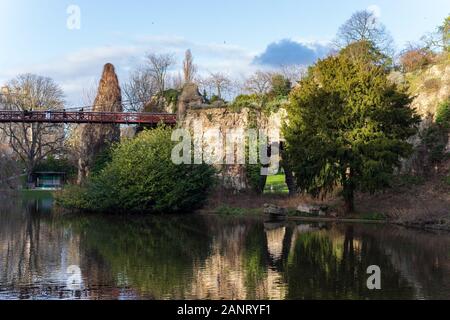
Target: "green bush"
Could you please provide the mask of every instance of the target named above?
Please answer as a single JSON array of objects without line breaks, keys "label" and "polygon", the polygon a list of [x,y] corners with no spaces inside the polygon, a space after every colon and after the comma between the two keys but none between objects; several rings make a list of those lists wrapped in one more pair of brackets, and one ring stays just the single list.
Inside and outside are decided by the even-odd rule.
[{"label": "green bush", "polygon": [[446,101],[440,104],[437,110],[436,119],[436,123],[446,128],[446,129],[450,129],[450,99],[447,99]]},{"label": "green bush", "polygon": [[432,124],[429,128],[425,130],[423,137],[423,141],[426,147],[432,164],[438,163],[444,160],[448,134],[446,129],[442,126],[438,124]]},{"label": "green bush", "polygon": [[83,188],[75,187],[66,188],[57,198],[58,203],[66,208],[87,210],[97,212],[162,213],[175,212],[188,212],[201,207],[207,197],[208,192],[214,181],[214,169],[207,165],[177,165],[172,162],[171,155],[175,143],[171,141],[171,130],[163,127],[151,130],[144,131],[134,139],[126,141],[116,146],[112,151],[111,160],[101,172],[91,178]]},{"label": "green bush", "polygon": [[229,106],[230,110],[234,112],[239,112],[246,108],[251,109],[257,109],[260,107],[261,103],[263,97],[255,94],[250,95],[246,95],[242,94],[242,95],[237,96],[234,100]]},{"label": "green bush", "polygon": [[432,124],[424,133],[423,139],[428,151],[432,163],[437,163],[445,159],[445,152],[448,141],[448,136],[450,128],[450,99],[447,99],[446,101],[440,104],[437,110],[436,115],[436,123]]},{"label": "green bush", "polygon": [[73,165],[71,164],[69,160],[64,158],[60,159],[58,159],[53,156],[49,156],[49,157],[41,162],[34,170],[36,172],[65,172],[68,176],[72,176],[76,174],[76,172],[77,168]]},{"label": "green bush", "polygon": [[450,186],[450,175],[447,176],[443,178],[445,179],[443,179],[445,184],[448,184],[446,185]]}]

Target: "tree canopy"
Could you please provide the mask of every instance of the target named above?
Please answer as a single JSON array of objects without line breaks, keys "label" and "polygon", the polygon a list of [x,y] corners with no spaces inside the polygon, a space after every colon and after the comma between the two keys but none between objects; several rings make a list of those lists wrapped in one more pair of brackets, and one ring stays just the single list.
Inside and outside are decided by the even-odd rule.
[{"label": "tree canopy", "polygon": [[373,45],[386,54],[391,55],[393,54],[393,38],[387,30],[385,26],[381,23],[376,15],[372,12],[368,10],[362,10],[354,13],[339,29],[335,42],[338,48],[343,48],[353,43],[364,41],[370,41]]},{"label": "tree canopy", "polygon": [[386,57],[369,42],[363,41],[352,44],[344,49],[337,55],[326,58],[310,68],[307,75],[293,91],[288,106],[288,121],[283,130],[287,144],[287,151],[298,185],[302,191],[316,196],[332,191],[338,186],[342,186],[347,211],[353,211],[354,190],[360,190],[373,192],[388,185],[395,168],[400,165],[400,159],[409,155],[413,147],[405,140],[416,132],[415,128],[419,118],[409,106],[411,100],[407,93],[388,80],[389,69],[386,64]]}]

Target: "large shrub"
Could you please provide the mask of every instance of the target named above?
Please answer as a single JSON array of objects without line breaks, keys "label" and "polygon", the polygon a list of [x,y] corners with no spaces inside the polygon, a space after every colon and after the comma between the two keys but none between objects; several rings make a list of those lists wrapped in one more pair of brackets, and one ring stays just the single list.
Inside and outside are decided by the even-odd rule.
[{"label": "large shrub", "polygon": [[404,72],[412,72],[420,70],[429,65],[433,62],[435,55],[432,51],[425,48],[410,48],[401,55],[400,59],[400,63]]},{"label": "large shrub", "polygon": [[93,176],[82,189],[73,187],[65,190],[58,198],[59,203],[63,206],[70,208],[104,212],[137,212],[152,213],[185,212],[199,208],[205,200],[209,189],[213,184],[214,171],[211,167],[204,164],[200,165],[175,165],[170,158],[174,144],[171,140],[171,129],[161,128],[145,131],[134,139],[123,142],[113,149],[111,160],[101,172]]}]

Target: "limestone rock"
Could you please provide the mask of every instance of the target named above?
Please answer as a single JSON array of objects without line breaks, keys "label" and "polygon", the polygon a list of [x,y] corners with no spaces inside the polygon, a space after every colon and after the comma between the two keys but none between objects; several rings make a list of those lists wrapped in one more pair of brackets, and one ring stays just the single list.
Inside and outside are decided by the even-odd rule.
[{"label": "limestone rock", "polygon": [[319,216],[326,216],[326,212],[328,208],[326,207],[319,206],[315,205],[304,204],[300,204],[297,208],[297,211],[301,213],[304,213]]},{"label": "limestone rock", "polygon": [[[423,133],[434,123],[436,116],[438,106],[445,100],[450,98],[450,60],[445,60],[416,73],[410,73],[405,75],[405,79],[410,88],[411,94],[414,98],[410,106],[415,109],[422,119],[419,128],[419,132],[408,140],[415,148],[414,153],[407,159],[403,159],[401,172],[406,173],[424,173],[423,170],[429,165],[428,160],[428,156],[429,152],[423,143]],[[450,151],[450,137],[447,143],[447,152]]]},{"label": "limestone rock", "polygon": [[287,214],[287,210],[284,208],[282,208],[272,204],[265,204],[264,207],[264,213],[269,215],[276,216],[286,216]]},{"label": "limestone rock", "polygon": [[155,113],[173,113],[176,109],[176,103],[171,101],[166,101],[168,100],[164,97],[160,97],[160,95],[155,95],[145,104],[144,108],[144,112]]},{"label": "limestone rock", "polygon": [[179,98],[178,103],[178,115],[181,119],[185,114],[187,109],[193,107],[197,107],[205,102],[203,97],[200,93],[197,85],[193,83],[188,83],[184,85],[183,90]]},{"label": "limestone rock", "polygon": [[[115,124],[89,124],[83,126],[81,130],[80,153],[80,157],[78,163],[78,183],[82,183],[89,175],[97,155],[104,151],[107,147],[113,143],[120,141],[120,126]],[[121,91],[115,70],[113,64],[105,64],[102,76],[100,81],[97,95],[93,107],[93,112],[100,112],[104,111],[111,112],[122,112],[122,102]]]},{"label": "limestone rock", "polygon": [[[245,108],[238,112],[234,112],[227,108],[203,107],[206,105],[199,105],[196,107],[191,107],[187,109],[181,123],[183,128],[194,132],[197,127],[201,127],[201,133],[204,145],[208,146],[215,145],[214,137],[208,137],[205,133],[211,129],[218,130],[223,138],[223,149],[225,151],[227,135],[231,130],[241,130],[245,133],[251,126],[255,117],[252,111]],[[220,164],[215,166],[218,172],[218,178],[220,186],[226,189],[238,192],[247,191],[251,189],[247,175],[246,166],[242,164],[235,164],[229,165]],[[271,133],[277,130],[281,133],[281,127],[286,116],[286,111],[281,108],[278,112],[267,115],[262,113],[257,115],[256,119],[258,122],[257,127],[263,131],[270,138],[270,142],[279,142],[280,137],[273,137]],[[235,153],[235,159],[237,158],[238,152],[236,148]]]}]

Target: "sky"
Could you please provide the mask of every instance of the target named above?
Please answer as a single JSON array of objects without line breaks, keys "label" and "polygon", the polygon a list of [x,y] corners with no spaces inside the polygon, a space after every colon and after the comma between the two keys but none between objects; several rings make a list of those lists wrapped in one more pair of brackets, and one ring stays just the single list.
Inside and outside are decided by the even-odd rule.
[{"label": "sky", "polygon": [[221,72],[237,78],[243,78],[258,69],[271,68],[282,62],[309,65],[326,52],[339,27],[357,10],[370,9],[392,34],[399,51],[408,43],[417,41],[426,33],[435,30],[450,12],[450,0],[219,0],[167,0],[163,1],[149,0],[94,0],[0,0],[0,86],[20,73],[32,73],[51,77],[64,89],[68,106],[77,106],[83,104],[87,92],[96,85],[104,64],[109,62],[115,65],[121,82],[126,82],[130,72],[143,63],[146,52],[173,53],[179,63],[173,67],[172,73],[180,71],[184,53],[187,49],[191,49],[200,73]]}]

